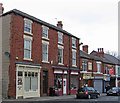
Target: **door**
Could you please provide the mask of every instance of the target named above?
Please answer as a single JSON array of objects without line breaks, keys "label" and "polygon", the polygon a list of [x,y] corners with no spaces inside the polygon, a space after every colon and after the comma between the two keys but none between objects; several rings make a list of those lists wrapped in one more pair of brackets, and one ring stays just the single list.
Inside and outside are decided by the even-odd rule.
[{"label": "door", "polygon": [[47,95],[48,83],[48,72],[47,71],[43,71],[43,94],[46,95]]},{"label": "door", "polygon": [[66,94],[67,92],[67,88],[66,90],[67,85],[67,81],[65,77],[63,80],[63,94]]}]

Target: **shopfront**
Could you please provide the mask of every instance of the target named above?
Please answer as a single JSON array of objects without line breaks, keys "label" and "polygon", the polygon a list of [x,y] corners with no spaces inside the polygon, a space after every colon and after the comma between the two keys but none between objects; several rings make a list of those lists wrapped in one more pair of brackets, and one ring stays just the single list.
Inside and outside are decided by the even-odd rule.
[{"label": "shopfront", "polygon": [[68,87],[68,83],[67,74],[68,74],[67,70],[62,70],[54,69],[54,86],[56,95],[66,95],[67,93]]},{"label": "shopfront", "polygon": [[82,82],[82,86],[87,86],[92,87],[93,85],[93,78],[91,73],[84,73],[83,76]]},{"label": "shopfront", "polygon": [[40,97],[40,68],[42,68],[38,65],[32,65],[34,64],[30,65],[26,64],[22,63],[24,64],[16,64],[16,99],[19,98],[23,98],[36,97]]},{"label": "shopfront", "polygon": [[110,76],[104,76],[103,81],[103,92],[105,93],[110,87]]},{"label": "shopfront", "polygon": [[94,81],[93,79],[94,83],[94,89],[99,91],[101,94],[103,91],[103,77],[96,77],[98,76],[94,77]]},{"label": "shopfront", "polygon": [[71,77],[70,75],[71,79],[70,78],[71,82],[69,83],[71,83],[70,88],[71,86],[71,95],[75,94],[79,86],[78,87],[79,81],[78,72],[76,71],[71,71]]}]

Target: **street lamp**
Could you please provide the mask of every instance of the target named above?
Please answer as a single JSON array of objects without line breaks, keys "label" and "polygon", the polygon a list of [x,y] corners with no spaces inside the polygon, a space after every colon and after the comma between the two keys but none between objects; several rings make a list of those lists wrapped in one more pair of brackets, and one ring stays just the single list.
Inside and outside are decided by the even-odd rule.
[{"label": "street lamp", "polygon": [[80,46],[83,45],[82,41],[79,45],[79,90],[81,86],[81,79],[80,66]]}]

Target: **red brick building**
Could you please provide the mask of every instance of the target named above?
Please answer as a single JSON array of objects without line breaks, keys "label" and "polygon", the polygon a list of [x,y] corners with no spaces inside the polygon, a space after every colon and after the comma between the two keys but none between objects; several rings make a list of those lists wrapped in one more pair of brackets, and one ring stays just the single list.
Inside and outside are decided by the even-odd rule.
[{"label": "red brick building", "polygon": [[[78,87],[79,68],[79,38],[78,38],[64,30],[62,28],[63,25],[61,21],[58,22],[57,27],[48,23],[47,23],[27,14],[15,9],[3,14],[1,17],[3,21],[3,44],[6,44],[4,49],[3,47],[3,58],[8,61],[3,69],[8,68],[4,71],[7,72],[7,78],[2,81],[6,83],[4,84],[3,93],[4,97],[11,97],[16,98],[23,97],[21,98],[33,97],[37,97],[50,94],[50,88],[55,88],[55,92],[59,95],[70,94],[75,94],[76,91]],[[4,66],[5,62],[3,62]],[[5,74],[4,77],[6,76]]]}]

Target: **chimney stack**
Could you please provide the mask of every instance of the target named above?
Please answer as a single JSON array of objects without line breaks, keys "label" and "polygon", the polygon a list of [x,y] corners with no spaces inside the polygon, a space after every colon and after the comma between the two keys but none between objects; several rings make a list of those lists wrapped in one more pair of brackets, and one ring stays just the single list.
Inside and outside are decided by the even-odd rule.
[{"label": "chimney stack", "polygon": [[104,52],[103,48],[98,48],[98,56],[105,58],[104,57]]},{"label": "chimney stack", "polygon": [[1,3],[0,3],[0,15],[2,15],[4,10],[3,6],[2,8],[3,4]]},{"label": "chimney stack", "polygon": [[84,45],[82,46],[83,52],[84,50],[87,54],[88,52],[88,45]]},{"label": "chimney stack", "polygon": [[62,21],[58,21],[57,27],[62,28],[63,28],[63,26]]}]

